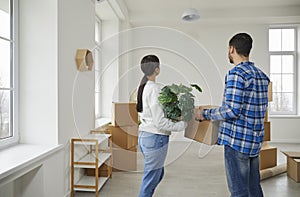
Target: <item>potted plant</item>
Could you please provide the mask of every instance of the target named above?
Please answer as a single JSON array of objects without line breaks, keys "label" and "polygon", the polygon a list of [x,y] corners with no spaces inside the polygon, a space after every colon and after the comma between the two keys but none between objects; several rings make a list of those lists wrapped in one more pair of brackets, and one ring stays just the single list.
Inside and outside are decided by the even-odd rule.
[{"label": "potted plant", "polygon": [[192,89],[193,88],[194,88],[200,92],[202,92],[202,89],[196,84],[190,84],[191,88],[184,85],[180,84],[181,85],[171,84],[173,85],[168,85],[163,87],[158,98],[159,102],[162,106],[164,113],[165,117],[170,119],[173,121],[191,121],[194,110],[194,98],[195,96],[191,93]]}]

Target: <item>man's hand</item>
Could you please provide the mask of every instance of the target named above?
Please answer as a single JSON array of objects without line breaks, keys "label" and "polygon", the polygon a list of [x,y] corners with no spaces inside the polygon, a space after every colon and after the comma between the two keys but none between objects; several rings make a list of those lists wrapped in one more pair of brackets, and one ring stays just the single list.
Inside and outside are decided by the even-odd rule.
[{"label": "man's hand", "polygon": [[201,106],[200,105],[199,110],[197,110],[196,114],[196,118],[195,119],[199,121],[201,121],[205,120],[204,115],[203,117],[203,112],[204,108],[205,107]]}]

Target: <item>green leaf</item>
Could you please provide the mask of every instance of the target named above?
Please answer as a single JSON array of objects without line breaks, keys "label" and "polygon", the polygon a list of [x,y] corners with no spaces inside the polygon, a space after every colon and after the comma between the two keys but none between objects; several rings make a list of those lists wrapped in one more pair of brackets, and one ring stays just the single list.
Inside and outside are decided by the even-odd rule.
[{"label": "green leaf", "polygon": [[179,86],[175,84],[171,84],[173,85],[169,86],[171,92],[173,92],[175,94],[179,94],[180,92]]},{"label": "green leaf", "polygon": [[200,92],[202,92],[202,89],[196,84],[191,84],[190,83],[191,87],[193,87]]},{"label": "green leaf", "polygon": [[181,84],[179,85],[180,93],[187,93],[193,90],[191,89],[193,88],[190,88]]}]

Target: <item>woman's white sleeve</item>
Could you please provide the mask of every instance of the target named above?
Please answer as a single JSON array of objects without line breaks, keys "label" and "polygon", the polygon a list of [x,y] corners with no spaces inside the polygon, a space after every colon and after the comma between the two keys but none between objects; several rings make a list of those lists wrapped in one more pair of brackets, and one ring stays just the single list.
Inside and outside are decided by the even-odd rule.
[{"label": "woman's white sleeve", "polygon": [[153,117],[153,122],[159,130],[164,131],[183,131],[188,123],[184,122],[185,121],[174,122],[169,119],[164,117],[164,113],[162,107],[159,103],[158,98],[160,90],[160,88],[153,88],[153,89],[150,95],[151,96],[148,101],[149,101],[149,106],[151,111],[152,119]]}]

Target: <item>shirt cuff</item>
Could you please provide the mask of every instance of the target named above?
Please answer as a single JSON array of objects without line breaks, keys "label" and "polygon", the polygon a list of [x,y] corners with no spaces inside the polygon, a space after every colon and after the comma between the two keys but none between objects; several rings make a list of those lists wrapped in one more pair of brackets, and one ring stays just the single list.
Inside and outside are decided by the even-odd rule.
[{"label": "shirt cuff", "polygon": [[202,114],[205,119],[208,120],[210,119],[210,113],[209,109],[204,109],[203,112],[203,114]]}]

